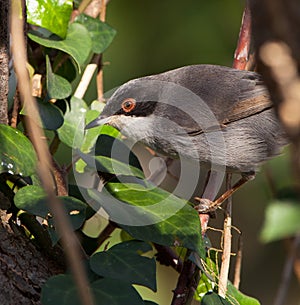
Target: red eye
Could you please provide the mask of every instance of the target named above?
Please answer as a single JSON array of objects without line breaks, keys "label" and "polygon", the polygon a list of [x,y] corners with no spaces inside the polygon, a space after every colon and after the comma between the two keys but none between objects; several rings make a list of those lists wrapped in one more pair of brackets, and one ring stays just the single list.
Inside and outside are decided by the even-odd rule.
[{"label": "red eye", "polygon": [[132,111],[135,108],[136,104],[136,100],[132,98],[128,98],[124,100],[121,105],[123,111],[127,113]]}]

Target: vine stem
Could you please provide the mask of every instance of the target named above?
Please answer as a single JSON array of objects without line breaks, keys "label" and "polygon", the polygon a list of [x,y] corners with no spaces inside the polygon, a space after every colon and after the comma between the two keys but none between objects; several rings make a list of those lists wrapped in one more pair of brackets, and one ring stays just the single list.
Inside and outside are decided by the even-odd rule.
[{"label": "vine stem", "polygon": [[18,83],[20,97],[26,112],[25,121],[29,136],[34,146],[39,162],[37,167],[40,179],[46,192],[49,206],[54,218],[57,229],[60,234],[66,257],[68,262],[76,284],[82,305],[93,305],[94,303],[89,287],[87,276],[81,258],[81,252],[78,240],[73,231],[69,219],[66,214],[64,209],[54,192],[54,182],[51,174],[52,170],[52,163],[51,158],[44,135],[39,123],[40,118],[35,99],[31,93],[31,88],[28,70],[26,66],[27,60],[23,26],[24,19],[20,13],[22,10],[21,1],[17,0],[13,0],[11,4],[11,24],[12,46],[12,51],[14,58],[14,68],[18,79],[23,81]]}]

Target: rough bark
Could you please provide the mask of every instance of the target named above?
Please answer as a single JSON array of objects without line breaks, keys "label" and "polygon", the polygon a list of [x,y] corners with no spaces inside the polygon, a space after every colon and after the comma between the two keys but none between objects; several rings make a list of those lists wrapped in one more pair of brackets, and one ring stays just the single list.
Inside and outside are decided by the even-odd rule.
[{"label": "rough bark", "polygon": [[0,211],[1,215],[0,232],[0,281],[1,285],[0,294],[0,304],[11,305],[9,304],[20,305],[32,304],[36,305],[41,304],[40,300],[41,288],[47,279],[51,276],[62,272],[61,268],[53,261],[47,258],[45,254],[39,251],[25,235],[25,234],[13,225],[10,225],[7,220],[7,216],[4,211]]},{"label": "rough bark", "polygon": [[8,90],[9,68],[9,33],[8,24],[9,0],[0,1],[0,123],[7,124],[8,122],[8,111],[7,102]]}]

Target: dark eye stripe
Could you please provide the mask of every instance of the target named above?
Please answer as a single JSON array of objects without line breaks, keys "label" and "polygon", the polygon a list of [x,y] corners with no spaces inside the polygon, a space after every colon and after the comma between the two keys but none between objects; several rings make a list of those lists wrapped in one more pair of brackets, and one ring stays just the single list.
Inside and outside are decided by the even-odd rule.
[{"label": "dark eye stripe", "polygon": [[[147,116],[153,113],[155,109],[157,102],[153,101],[151,101],[141,102],[137,101],[134,108],[129,111],[124,110],[124,105],[121,106],[119,110],[115,113],[116,115],[121,114],[129,116]],[[123,100],[123,102],[122,105],[124,102]]]}]

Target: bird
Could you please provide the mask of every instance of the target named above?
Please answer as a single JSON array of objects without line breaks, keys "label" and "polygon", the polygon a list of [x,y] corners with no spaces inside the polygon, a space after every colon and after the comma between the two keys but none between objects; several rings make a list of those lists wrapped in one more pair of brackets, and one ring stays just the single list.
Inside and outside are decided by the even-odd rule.
[{"label": "bird", "polygon": [[119,87],[108,100],[100,116],[86,126],[86,129],[105,124],[110,125],[117,129],[126,137],[139,142],[159,153],[173,159],[184,158],[199,162],[229,173],[237,173],[241,175],[241,179],[230,189],[213,202],[199,199],[199,212],[210,212],[218,206],[242,185],[254,177],[260,165],[269,159],[279,154],[288,141],[283,128],[277,117],[267,89],[264,84],[261,76],[256,72],[241,70],[223,66],[207,64],[196,64],[182,67],[158,74],[137,78],[129,81]]}]

